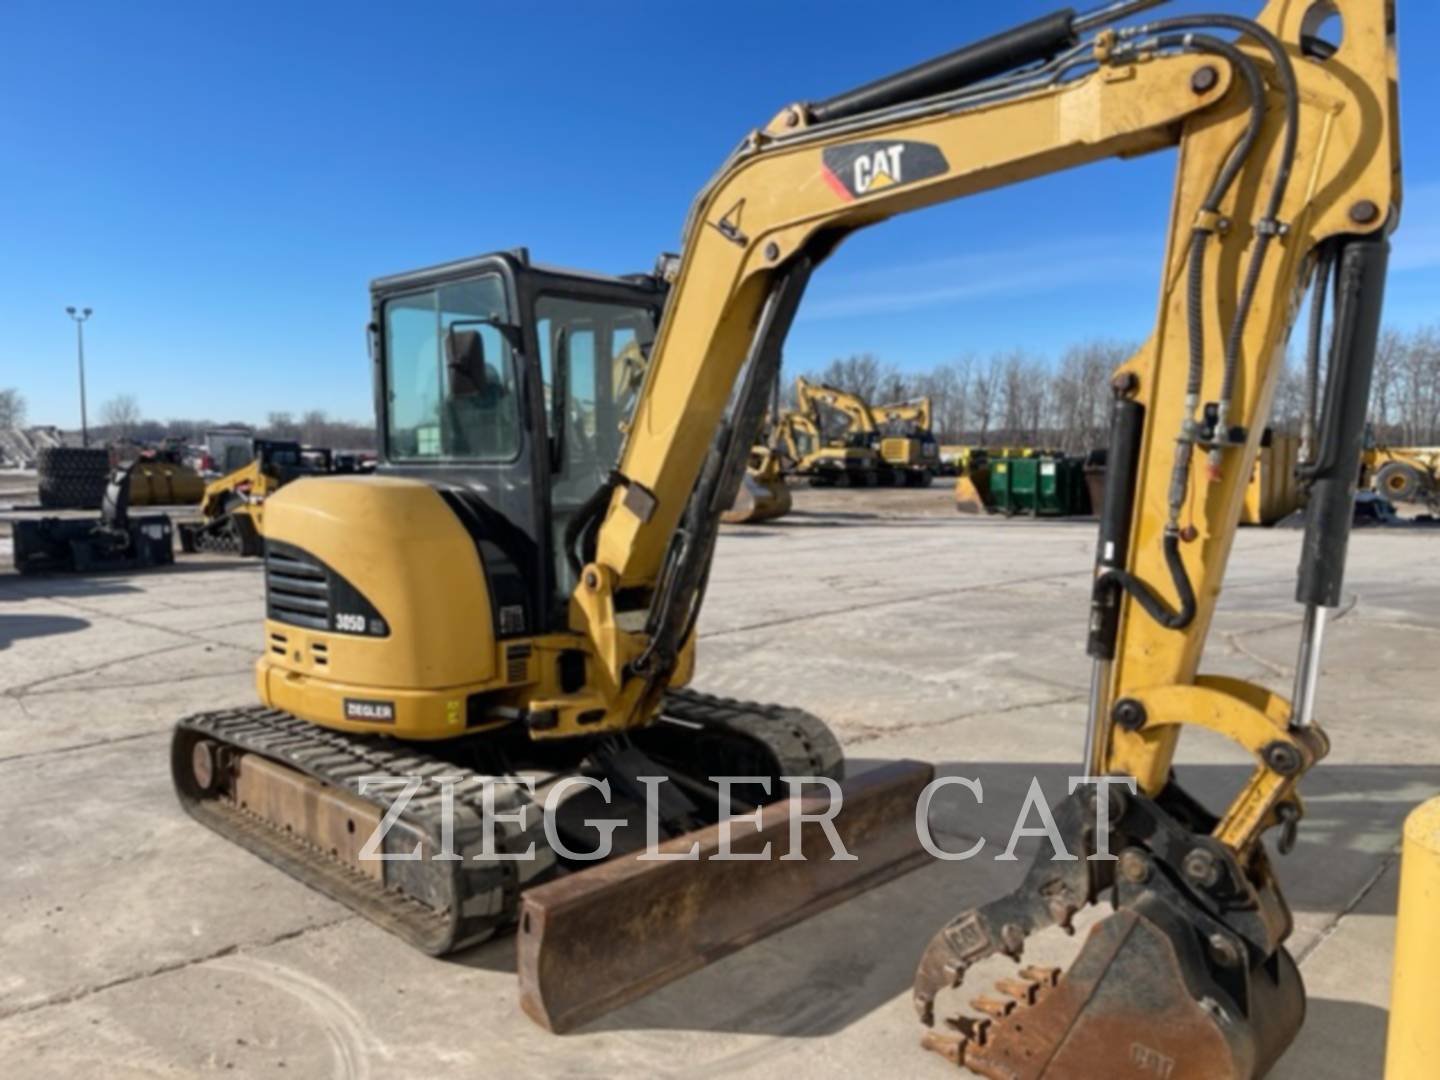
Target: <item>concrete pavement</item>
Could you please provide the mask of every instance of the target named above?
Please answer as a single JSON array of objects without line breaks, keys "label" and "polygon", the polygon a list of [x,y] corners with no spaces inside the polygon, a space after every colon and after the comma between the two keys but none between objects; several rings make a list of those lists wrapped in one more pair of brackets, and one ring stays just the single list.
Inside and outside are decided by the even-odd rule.
[{"label": "concrete pavement", "polygon": [[[199,557],[151,574],[22,580],[0,570],[0,827],[7,871],[0,879],[0,1056],[6,1075],[25,1077],[316,1077],[528,1075],[954,1076],[954,1070],[921,1050],[907,993],[915,961],[929,934],[956,911],[1012,887],[1024,865],[993,860],[1003,848],[1033,774],[1057,797],[1080,752],[1088,663],[1082,651],[1094,523],[957,518],[939,488],[926,493],[796,494],[800,512],[774,525],[726,530],[701,625],[699,689],[804,706],[832,721],[855,764],[912,756],[984,782],[984,805],[951,788],[943,818],[950,838],[986,837],[987,851],[968,863],[931,866],[760,943],[565,1038],[545,1035],[518,1012],[509,938],[447,960],[428,959],[188,820],[172,799],[166,755],[170,725],[179,714],[251,701],[250,667],[259,646],[263,591],[257,563]],[[1383,1049],[1399,828],[1408,809],[1440,788],[1440,672],[1432,660],[1440,624],[1440,533],[1358,532],[1351,545],[1350,605],[1329,634],[1321,710],[1335,750],[1304,784],[1308,812],[1295,853],[1277,863],[1298,926],[1291,942],[1311,991],[1310,1021],[1275,1074],[1287,1078],[1378,1076]],[[1248,529],[1240,535],[1204,667],[1288,689],[1299,615],[1291,599],[1299,533]],[[1206,738],[1186,738],[1179,755],[1181,780],[1215,806],[1248,772],[1244,755]]]}]

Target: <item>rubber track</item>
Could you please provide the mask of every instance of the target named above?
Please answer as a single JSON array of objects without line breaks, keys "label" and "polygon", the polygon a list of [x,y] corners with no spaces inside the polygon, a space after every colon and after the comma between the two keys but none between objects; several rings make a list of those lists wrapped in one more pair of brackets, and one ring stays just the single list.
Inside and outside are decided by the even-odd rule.
[{"label": "rubber track", "polygon": [[[481,843],[483,776],[423,753],[416,745],[326,729],[284,712],[258,706],[196,714],[178,721],[172,742],[172,772],[178,798],[186,811],[208,827],[431,954],[440,955],[482,942],[515,923],[521,889],[553,875],[557,859],[546,843],[541,814],[523,786],[495,783],[495,841],[503,852],[521,852],[534,842],[534,860],[473,859]],[[454,851],[467,857],[453,861],[430,859],[386,863],[387,874],[396,873],[403,885],[382,885],[294,835],[280,831],[223,798],[205,797],[192,777],[192,747],[201,738],[268,758],[387,811],[402,792],[400,786],[358,790],[361,776],[419,777],[421,783],[390,832],[395,851],[413,848],[416,833],[428,838],[430,850],[441,850],[441,777],[453,780]],[[844,777],[843,751],[824,721],[801,709],[754,703],[687,690],[673,690],[666,694],[661,714],[710,729],[721,729],[765,746],[775,761],[777,775]],[[524,825],[497,817],[532,808]]]},{"label": "rubber track", "polygon": [[234,554],[239,556],[242,552],[242,540],[230,514],[224,514],[201,523],[181,526],[187,530],[190,543],[195,553]]},{"label": "rubber track", "polygon": [[[482,842],[483,778],[451,763],[424,755],[407,744],[345,734],[320,727],[283,712],[258,706],[189,716],[178,723],[172,744],[172,770],[180,802],[192,816],[318,890],[351,907],[433,956],[483,942],[515,919],[520,888],[552,872],[556,859],[544,841],[542,816],[536,807],[524,825],[499,818],[533,804],[523,787],[495,782],[495,842],[500,851],[516,853],[535,843],[534,860],[475,859]],[[191,747],[201,737],[268,758],[387,811],[402,792],[401,786],[374,788],[359,796],[359,779],[366,776],[416,777],[422,783],[397,820],[428,839],[430,851],[441,851],[442,786],[436,778],[464,777],[453,785],[453,849],[463,859],[386,862],[386,870],[404,882],[404,889],[383,886],[290,834],[281,832],[223,799],[203,798],[191,776]],[[415,835],[407,830],[395,850],[413,849]]]},{"label": "rubber track", "polygon": [[826,776],[839,780],[844,778],[844,753],[834,734],[822,720],[810,713],[797,708],[750,702],[684,689],[667,691],[661,711],[663,715],[713,728],[724,728],[763,744],[776,759],[781,775]]}]

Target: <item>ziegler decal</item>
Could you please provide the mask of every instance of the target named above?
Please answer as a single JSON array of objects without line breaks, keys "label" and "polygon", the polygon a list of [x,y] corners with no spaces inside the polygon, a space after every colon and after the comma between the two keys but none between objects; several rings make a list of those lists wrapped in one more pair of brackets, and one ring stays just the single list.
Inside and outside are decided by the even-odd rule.
[{"label": "ziegler decal", "polygon": [[389,701],[345,698],[344,703],[344,715],[347,720],[351,720],[378,723],[395,723],[395,707],[393,702]]},{"label": "ziegler decal", "polygon": [[822,175],[829,186],[843,199],[848,201],[898,185],[911,183],[945,174],[948,170],[948,163],[940,149],[932,144],[910,141],[867,141],[825,148],[822,157]]}]

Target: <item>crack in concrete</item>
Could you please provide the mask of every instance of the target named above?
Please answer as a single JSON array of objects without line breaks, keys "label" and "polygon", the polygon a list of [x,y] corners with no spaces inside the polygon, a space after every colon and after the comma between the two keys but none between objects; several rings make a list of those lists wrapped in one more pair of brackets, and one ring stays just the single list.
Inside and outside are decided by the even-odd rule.
[{"label": "crack in concrete", "polygon": [[843,743],[846,747],[872,742],[891,735],[924,729],[939,729],[958,722],[981,716],[1001,716],[1026,709],[1082,702],[1089,696],[1085,693],[1074,693],[1064,697],[1017,703],[998,707],[978,709],[931,721],[916,721],[889,726],[863,725],[839,725],[844,736]]},{"label": "crack in concrete", "polygon": [[7,1008],[0,1006],[0,1021],[6,1020],[52,1007],[74,1003],[99,993],[137,982],[204,964],[210,961],[242,952],[260,950],[295,939],[314,931],[327,929],[359,918],[351,913],[334,919],[301,927],[261,941],[245,943],[233,943],[203,955],[158,965],[142,971],[134,972],[100,983],[76,988],[48,996],[32,1002]]},{"label": "crack in concrete", "polygon": [[168,726],[147,731],[70,745],[25,752],[0,757],[0,765],[33,758],[50,756],[103,747],[168,734],[170,730]]},{"label": "crack in concrete", "polygon": [[1062,581],[1087,576],[1076,571],[962,586],[951,589],[925,592],[871,601],[863,601],[840,608],[796,615],[787,615],[740,626],[704,632],[699,635],[700,640],[708,640],[759,629],[774,628],[796,622],[815,620],[862,611],[873,611],[881,608],[935,600],[961,595],[997,591],[1021,585],[1051,581]]},{"label": "crack in concrete", "polygon": [[[232,677],[242,675],[249,676],[253,674],[253,660],[244,666],[234,669],[226,669],[176,676],[167,676],[151,680],[135,682],[110,682],[105,685],[105,690],[128,689],[141,689],[154,686],[193,682],[216,678]],[[65,694],[94,692],[94,686],[64,687],[26,692],[23,698],[33,698]],[[251,652],[240,647],[216,642],[207,643],[244,652],[250,657]],[[19,702],[22,698],[7,691],[6,695]]]},{"label": "crack in concrete", "polygon": [[1397,850],[1385,857],[1376,871],[1361,887],[1346,905],[1327,922],[1306,948],[1300,951],[1294,958],[1298,966],[1325,944],[1339,929],[1344,919],[1357,909],[1374,890],[1389,871],[1399,860],[1400,856]]},{"label": "crack in concrete", "polygon": [[[16,699],[82,690],[93,690],[93,687],[65,687],[49,690],[38,690],[34,688],[66,679],[92,674],[118,665],[127,664],[197,646],[210,646],[238,651],[253,656],[253,651],[243,647],[223,642],[196,638],[187,638],[182,642],[137,654],[114,658],[98,664],[49,676],[29,683],[3,689],[4,696]],[[138,683],[118,683],[109,685],[117,688],[140,687],[175,681],[186,681],[230,672],[209,672],[199,675],[169,677]]]},{"label": "crack in concrete", "polygon": [[193,640],[188,638],[178,643],[136,654],[112,658],[100,663],[70,671],[44,677],[35,681],[4,689],[5,695],[16,698],[30,694],[34,688],[64,679],[96,672],[116,665],[129,663],[172,652],[198,644]]}]

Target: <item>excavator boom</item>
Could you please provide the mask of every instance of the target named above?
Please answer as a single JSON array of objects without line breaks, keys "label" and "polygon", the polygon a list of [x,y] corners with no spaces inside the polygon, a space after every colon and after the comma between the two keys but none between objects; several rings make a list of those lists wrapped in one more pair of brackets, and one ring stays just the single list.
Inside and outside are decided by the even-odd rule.
[{"label": "excavator boom", "polygon": [[[594,643],[606,713],[599,726],[626,726],[646,716],[692,631],[713,547],[714,521],[754,440],[782,343],[810,275],[848,233],[923,207],[1099,161],[1178,147],[1178,172],[1155,333],[1114,375],[1114,435],[1089,647],[1095,666],[1083,772],[1133,779],[1133,793],[1115,803],[1113,838],[1127,848],[1133,877],[1117,876],[1109,862],[1039,863],[1015,897],[961,916],[940,932],[917,972],[916,1007],[930,1023],[936,998],[986,955],[1020,956],[1027,937],[1108,893],[1122,906],[1082,954],[1084,970],[1024,992],[1032,1021],[963,1020],[936,1047],[995,1076],[1101,1074],[1125,1043],[1104,1037],[1148,1000],[1162,1022],[1147,1048],[1177,1076],[1262,1073],[1293,1036],[1302,1000],[1295,968],[1282,951],[1290,920],[1259,839],[1272,827],[1291,833],[1303,812],[1295,784],[1328,747],[1316,720],[1315,684],[1324,613],[1337,599],[1388,245],[1400,198],[1392,0],[1271,0],[1255,20],[1228,15],[1172,17],[1085,37],[1085,32],[1151,4],[1114,4],[1091,19],[1066,11],[821,104],[793,104],[748,137],[696,199],[648,379],[571,613],[573,627]],[[1293,321],[1307,281],[1336,307],[1322,437],[1305,473],[1312,506],[1298,590],[1306,621],[1294,702],[1243,681],[1200,674],[1201,655]],[[1253,753],[1254,773],[1217,821],[1201,809],[1170,778],[1177,741],[1185,724],[1221,732]],[[1097,837],[1080,826],[1082,793],[1059,808],[1076,846],[1094,855]],[[1338,47],[1317,39],[1319,17],[1336,13],[1345,25]],[[576,725],[580,709],[554,702],[562,731]],[[1113,972],[1131,967],[1151,972],[1128,990]],[[1313,336],[1309,362],[1319,370],[1323,339]]]}]

